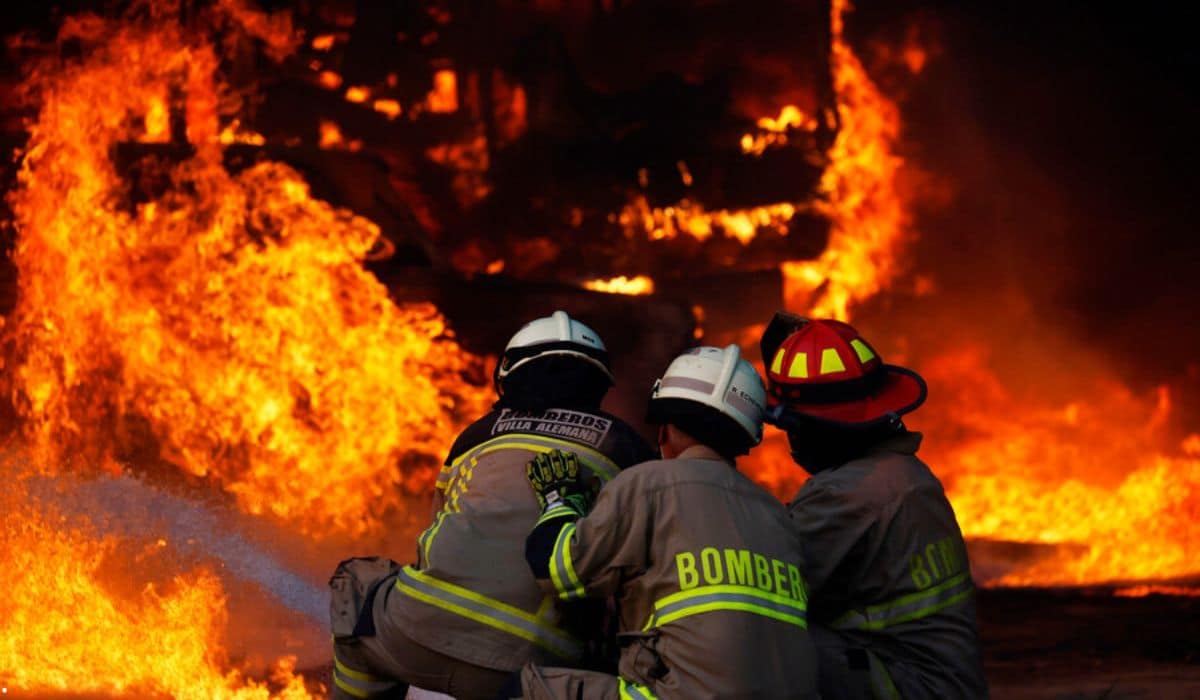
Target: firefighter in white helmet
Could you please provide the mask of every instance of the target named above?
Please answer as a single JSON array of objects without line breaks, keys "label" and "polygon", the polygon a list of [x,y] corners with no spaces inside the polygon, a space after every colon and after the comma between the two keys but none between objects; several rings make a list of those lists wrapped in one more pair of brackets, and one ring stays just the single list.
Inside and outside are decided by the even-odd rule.
[{"label": "firefighter in white helmet", "polygon": [[561,600],[614,596],[618,603],[620,656],[617,676],[582,670],[527,665],[520,676],[524,697],[587,700],[626,698],[816,698],[816,656],[806,628],[806,587],[801,574],[801,545],[780,502],[736,470],[735,460],[761,441],[765,391],[759,376],[732,346],[696,348],[675,359],[653,389],[648,419],[659,426],[658,440],[663,458],[624,471],[601,490],[593,508],[585,515],[589,499],[576,455],[559,453],[540,455],[529,464],[529,481],[545,509],[526,542],[526,557],[536,578]]},{"label": "firefighter in white helmet", "polygon": [[523,560],[524,541],[540,514],[540,504],[528,488],[525,465],[537,455],[551,451],[568,452],[582,468],[580,488],[591,494],[624,468],[651,458],[651,447],[626,423],[598,407],[613,381],[605,345],[592,329],[560,310],[526,324],[510,340],[493,378],[499,398],[492,411],[471,425],[456,440],[436,481],[433,521],[418,539],[416,563],[402,568],[385,558],[360,558],[341,563],[331,582],[335,657],[334,698],[404,697],[408,684],[466,699],[494,697],[515,671],[528,661],[587,664],[588,641],[581,632],[597,627],[586,606],[565,606],[541,590]]}]

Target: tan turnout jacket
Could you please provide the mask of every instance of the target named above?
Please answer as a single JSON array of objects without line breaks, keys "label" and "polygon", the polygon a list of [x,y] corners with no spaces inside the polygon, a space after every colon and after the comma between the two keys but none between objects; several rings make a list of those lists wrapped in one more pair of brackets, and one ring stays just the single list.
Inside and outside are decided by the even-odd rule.
[{"label": "tan turnout jacket", "polygon": [[804,575],[810,586],[810,609],[814,623],[830,628],[848,642],[877,656],[886,666],[896,693],[903,698],[984,698],[988,694],[980,657],[972,581],[963,536],[938,478],[914,455],[922,439],[920,433],[909,433],[890,440],[864,458],[813,475],[788,507],[805,552]]},{"label": "tan turnout jacket", "polygon": [[577,454],[588,481],[596,487],[617,475],[620,470],[650,457],[650,446],[627,424],[606,412],[558,409],[531,414],[504,409],[488,414],[465,431],[453,447],[437,482],[442,507],[418,541],[417,563],[401,570],[382,622],[429,649],[486,668],[513,672],[528,661],[565,663],[577,661],[582,651],[580,640],[563,628],[557,602],[538,587],[524,558],[524,542],[539,515],[539,506],[526,478],[526,464],[540,452],[562,449]]},{"label": "tan turnout jacket", "polygon": [[632,690],[622,697],[697,698],[816,698],[815,656],[806,627],[806,585],[802,577],[801,544],[790,524],[784,507],[706,446],[692,446],[676,459],[647,462],[621,473],[601,491],[592,513],[563,529],[554,548],[548,585],[563,599],[615,595],[618,602],[622,648],[619,666],[620,677],[648,692]]}]

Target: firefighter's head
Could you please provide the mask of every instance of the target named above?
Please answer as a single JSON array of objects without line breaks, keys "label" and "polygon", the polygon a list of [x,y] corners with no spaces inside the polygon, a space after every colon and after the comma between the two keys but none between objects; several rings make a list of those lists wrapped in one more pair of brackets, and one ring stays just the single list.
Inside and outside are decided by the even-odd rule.
[{"label": "firefighter's head", "polygon": [[767,408],[765,421],[787,431],[794,456],[808,471],[816,471],[853,457],[887,436],[904,431],[902,416],[920,406],[928,394],[925,383],[918,374],[906,368],[885,364],[879,354],[851,325],[835,320],[804,318],[781,312],[776,314],[763,335],[761,349],[767,368]]},{"label": "firefighter's head", "polygon": [[586,325],[568,316],[566,312],[559,310],[549,316],[536,319],[526,324],[512,336],[494,373],[494,385],[500,398],[498,405],[509,408],[538,411],[549,407],[596,409],[613,382],[607,351],[599,335]]},{"label": "firefighter's head", "polygon": [[723,349],[709,346],[694,348],[673,360],[662,377],[655,383],[649,403],[647,422],[660,426],[660,443],[665,458],[674,457],[672,431],[678,431],[692,441],[707,445],[731,461],[737,456],[747,454],[762,439],[765,390],[761,378],[751,365],[741,358],[737,345],[730,345]]}]

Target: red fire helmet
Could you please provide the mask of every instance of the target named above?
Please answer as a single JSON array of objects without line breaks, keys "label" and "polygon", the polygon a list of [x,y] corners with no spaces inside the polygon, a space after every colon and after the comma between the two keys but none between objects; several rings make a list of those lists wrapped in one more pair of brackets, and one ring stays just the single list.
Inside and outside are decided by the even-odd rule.
[{"label": "red fire helmet", "polygon": [[801,417],[847,426],[867,426],[894,420],[922,405],[927,395],[926,383],[918,374],[905,368],[884,364],[877,351],[850,325],[836,320],[809,319],[782,312],[774,318],[762,337],[762,350],[767,372],[768,398],[767,421],[786,428],[787,419]]}]

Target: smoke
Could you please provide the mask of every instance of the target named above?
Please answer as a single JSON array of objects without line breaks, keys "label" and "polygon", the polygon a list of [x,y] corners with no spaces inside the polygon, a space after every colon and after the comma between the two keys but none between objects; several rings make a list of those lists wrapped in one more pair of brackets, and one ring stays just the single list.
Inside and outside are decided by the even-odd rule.
[{"label": "smoke", "polygon": [[165,491],[130,475],[102,475],[87,479],[58,475],[29,477],[24,483],[30,507],[83,523],[97,537],[113,536],[122,540],[120,559],[102,568],[105,583],[117,590],[139,591],[149,583],[164,581],[202,565],[219,574],[229,599],[228,649],[233,655],[247,655],[246,663],[264,663],[282,653],[299,655],[303,663],[321,664],[327,654],[328,592],[312,569],[317,568],[290,550],[302,547],[268,525],[218,504],[204,503]]},{"label": "smoke", "polygon": [[106,476],[64,487],[63,477],[36,477],[29,482],[30,497],[41,500],[52,500],[60,512],[84,514],[99,527],[99,535],[114,535],[129,539],[145,537],[148,532],[169,543],[179,557],[192,560],[219,559],[223,573],[240,581],[257,583],[266,594],[318,626],[327,623],[327,594],[300,574],[288,569],[271,553],[248,541],[243,534],[229,529],[229,513],[208,510],[200,504],[152,487],[135,478],[123,475],[114,477]]},{"label": "smoke", "polygon": [[988,362],[1007,386],[1058,402],[1086,393],[1096,380],[1123,383],[1140,396],[1149,396],[1161,385],[1170,386],[1175,433],[1194,431],[1200,414],[1200,329],[1186,312],[1200,303],[1193,273],[1200,261],[1200,240],[1193,233],[1199,190],[1193,172],[1198,142],[1191,134],[1200,102],[1184,76],[1196,57],[1182,57],[1160,33],[1173,31],[1161,11],[1080,14],[1067,7],[1040,7],[1034,18],[1026,7],[999,5],[969,8],[898,3],[859,10],[850,26],[857,42],[878,48],[902,46],[914,33],[930,58],[915,79],[899,62],[868,61],[888,93],[903,93],[905,184],[914,194],[919,241],[910,252],[910,267],[923,277],[863,310],[861,325],[888,338],[904,336],[911,362],[973,343],[992,348]]}]

